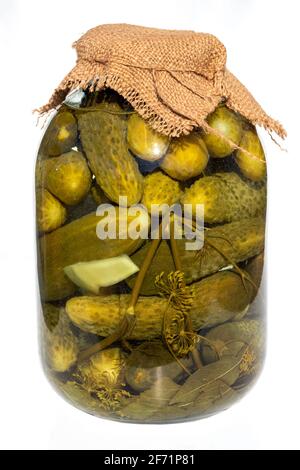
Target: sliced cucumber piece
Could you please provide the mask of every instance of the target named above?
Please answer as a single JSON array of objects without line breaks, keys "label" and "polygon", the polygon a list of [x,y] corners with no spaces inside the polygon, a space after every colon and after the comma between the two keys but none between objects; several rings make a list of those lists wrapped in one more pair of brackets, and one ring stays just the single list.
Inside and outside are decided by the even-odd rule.
[{"label": "sliced cucumber piece", "polygon": [[65,274],[78,286],[95,294],[98,294],[101,287],[108,287],[116,284],[124,280],[139,270],[139,267],[132,261],[128,255],[122,255],[120,256],[86,262],[81,262],[65,267],[64,270]]}]

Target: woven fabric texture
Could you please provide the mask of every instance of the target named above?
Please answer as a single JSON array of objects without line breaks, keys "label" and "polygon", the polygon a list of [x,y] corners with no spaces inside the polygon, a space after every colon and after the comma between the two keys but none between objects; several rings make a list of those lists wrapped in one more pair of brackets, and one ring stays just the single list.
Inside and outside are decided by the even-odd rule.
[{"label": "woven fabric texture", "polygon": [[95,91],[110,87],[124,97],[145,120],[158,132],[174,137],[189,133],[195,128],[200,127],[207,131],[211,130],[204,119],[216,108],[219,103],[225,100],[228,107],[242,115],[254,124],[275,132],[281,137],[285,138],[286,132],[280,123],[268,116],[251,94],[226,67],[226,48],[214,35],[189,31],[163,30],[123,24],[102,25],[90,30],[74,43],[78,58],[76,65],[59,85],[46,105],[39,109],[40,114],[47,112],[61,104],[70,91],[79,88]]}]

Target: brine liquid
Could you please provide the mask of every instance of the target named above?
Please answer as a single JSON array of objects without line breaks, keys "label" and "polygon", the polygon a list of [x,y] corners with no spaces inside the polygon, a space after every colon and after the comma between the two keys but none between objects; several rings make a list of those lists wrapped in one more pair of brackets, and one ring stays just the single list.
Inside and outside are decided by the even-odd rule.
[{"label": "brine liquid", "polygon": [[[118,420],[145,423],[175,422],[204,417],[225,409],[244,395],[256,380],[263,364],[265,343],[264,239],[266,199],[265,162],[255,129],[240,116],[221,106],[215,119],[223,119],[226,136],[249,153],[231,148],[227,140],[215,141],[196,128],[189,136],[173,139],[159,135],[148,126],[125,101],[112,92],[86,95],[80,106],[63,104],[47,128],[39,150],[36,171],[38,268],[41,304],[41,347],[44,367],[49,380],[66,399],[83,410],[98,416]],[[227,120],[227,110],[231,115],[230,127]]]}]

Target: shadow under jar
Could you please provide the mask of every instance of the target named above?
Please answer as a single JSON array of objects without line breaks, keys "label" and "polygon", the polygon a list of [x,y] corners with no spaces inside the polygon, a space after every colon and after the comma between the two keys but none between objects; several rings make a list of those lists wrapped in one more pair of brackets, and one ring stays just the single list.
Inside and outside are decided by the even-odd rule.
[{"label": "shadow under jar", "polygon": [[[50,120],[39,149],[36,170],[38,268],[41,303],[40,339],[43,362],[47,376],[58,392],[74,405],[91,414],[116,420],[141,423],[167,423],[206,417],[227,408],[242,397],[255,382],[263,364],[265,344],[265,298],[263,278],[266,198],[266,165],[264,152],[254,126],[222,104],[207,118],[208,125],[223,134],[205,133],[200,129],[178,138],[170,138],[153,130],[122,97],[108,89],[103,92],[85,94],[78,105],[64,103]],[[228,141],[240,146],[237,151]]]}]

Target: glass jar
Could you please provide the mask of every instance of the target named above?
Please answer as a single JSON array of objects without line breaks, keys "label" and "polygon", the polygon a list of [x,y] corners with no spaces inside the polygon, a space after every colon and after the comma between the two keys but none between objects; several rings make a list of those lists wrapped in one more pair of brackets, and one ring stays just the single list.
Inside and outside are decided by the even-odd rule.
[{"label": "glass jar", "polygon": [[263,287],[264,243],[266,201],[266,163],[263,149],[254,126],[222,103],[206,118],[212,132],[196,128],[189,135],[173,138],[158,133],[119,95],[109,89],[96,93],[81,92],[79,102],[68,98],[49,122],[39,149],[36,169],[38,269],[41,301],[40,341],[44,368],[47,376],[58,392],[77,407],[91,414],[116,420],[143,423],[162,423],[182,421],[205,417],[227,408],[242,397],[254,383],[262,367],[265,343],[265,296]]}]

